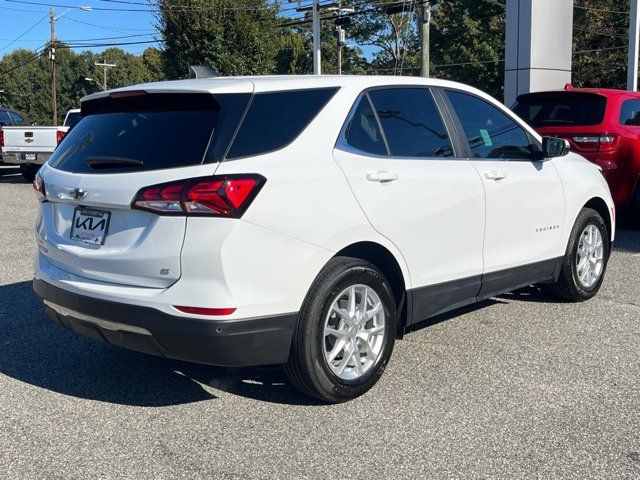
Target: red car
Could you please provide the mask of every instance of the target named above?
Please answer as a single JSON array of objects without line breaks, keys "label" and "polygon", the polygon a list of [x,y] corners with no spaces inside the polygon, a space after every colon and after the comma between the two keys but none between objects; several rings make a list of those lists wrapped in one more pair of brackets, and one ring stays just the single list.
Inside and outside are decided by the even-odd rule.
[{"label": "red car", "polygon": [[520,95],[512,109],[542,135],[559,137],[569,140],[573,150],[601,167],[610,187],[614,202],[620,211],[633,211],[635,217],[640,211],[640,188],[638,180],[640,176],[640,93],[622,90],[587,88],[577,88],[567,85],[564,90],[539,92]]}]

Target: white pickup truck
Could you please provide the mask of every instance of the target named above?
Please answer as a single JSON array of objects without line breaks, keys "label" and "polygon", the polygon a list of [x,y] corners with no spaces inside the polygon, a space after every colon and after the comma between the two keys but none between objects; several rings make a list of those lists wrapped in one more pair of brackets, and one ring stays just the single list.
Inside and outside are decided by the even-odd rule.
[{"label": "white pickup truck", "polygon": [[67,120],[74,116],[77,110],[73,110],[67,113],[64,126],[3,126],[0,144],[3,163],[19,165],[20,172],[26,180],[32,181],[37,171],[51,156],[58,145],[66,135],[71,127],[67,125]]}]

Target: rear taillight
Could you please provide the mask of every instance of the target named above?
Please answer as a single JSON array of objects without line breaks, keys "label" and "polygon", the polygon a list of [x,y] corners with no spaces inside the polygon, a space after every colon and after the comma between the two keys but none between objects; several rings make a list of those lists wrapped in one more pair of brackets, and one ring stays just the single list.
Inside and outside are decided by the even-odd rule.
[{"label": "rear taillight", "polygon": [[37,173],[33,182],[33,189],[35,190],[37,199],[42,202],[46,201],[46,187],[43,179],[39,172]]},{"label": "rear taillight", "polygon": [[65,137],[67,133],[67,131],[59,130],[56,133],[57,145],[59,145]]},{"label": "rear taillight", "polygon": [[137,194],[131,208],[148,211],[162,215],[205,216],[239,218],[243,215],[266,181],[264,177],[256,174],[241,174],[235,175],[204,177],[155,185],[141,189]]},{"label": "rear taillight", "polygon": [[0,126],[0,150],[4,145],[4,133]]},{"label": "rear taillight", "polygon": [[598,152],[603,152],[614,151],[619,147],[620,139],[620,135],[611,134],[601,135],[595,134],[597,135],[591,135],[573,136],[572,140],[580,149]]}]

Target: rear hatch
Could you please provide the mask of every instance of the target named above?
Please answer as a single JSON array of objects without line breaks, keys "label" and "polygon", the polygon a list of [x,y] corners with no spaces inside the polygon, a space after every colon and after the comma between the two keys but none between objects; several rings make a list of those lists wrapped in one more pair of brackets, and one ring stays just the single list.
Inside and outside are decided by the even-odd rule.
[{"label": "rear hatch", "polygon": [[165,289],[181,276],[180,256],[186,227],[185,216],[164,216],[130,208],[139,189],[160,183],[213,174],[249,99],[250,92],[215,95],[208,93],[154,93],[140,92],[125,92],[84,102],[82,108],[83,117],[61,144],[41,173],[45,185],[47,201],[43,203],[37,230],[40,251],[50,263],[63,270],[89,279],[120,284]]},{"label": "rear hatch", "polygon": [[533,127],[540,135],[560,137],[568,140],[575,151],[592,161],[597,161],[599,152],[617,148],[618,136],[607,132],[603,125],[607,104],[607,97],[598,93],[588,92],[561,91],[559,92],[542,92],[520,95],[513,107],[514,112]]}]

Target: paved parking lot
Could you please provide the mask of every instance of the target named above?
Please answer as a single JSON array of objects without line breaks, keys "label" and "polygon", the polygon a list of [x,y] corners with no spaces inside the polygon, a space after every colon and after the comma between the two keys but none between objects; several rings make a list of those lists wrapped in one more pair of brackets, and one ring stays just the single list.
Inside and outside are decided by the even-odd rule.
[{"label": "paved parking lot", "polygon": [[35,248],[32,230],[37,208],[31,189],[11,168],[1,167],[0,178],[0,478],[419,478],[640,478],[640,231],[620,231],[603,290],[597,298],[585,304],[560,304],[530,288],[436,320],[398,342],[390,365],[380,383],[367,395],[348,404],[329,406],[316,404],[292,389],[279,369],[223,369],[149,357],[82,339],[49,322],[31,292],[31,264]]}]

